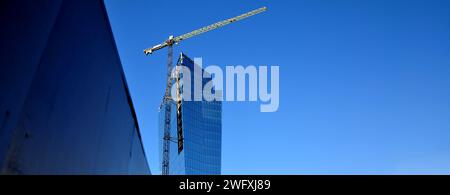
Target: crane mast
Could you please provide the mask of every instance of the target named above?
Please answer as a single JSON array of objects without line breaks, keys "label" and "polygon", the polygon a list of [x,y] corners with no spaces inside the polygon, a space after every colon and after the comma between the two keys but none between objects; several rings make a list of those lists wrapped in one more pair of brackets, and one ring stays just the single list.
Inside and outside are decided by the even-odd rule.
[{"label": "crane mast", "polygon": [[171,78],[173,54],[173,45],[169,45],[168,48],[167,70],[167,82],[166,89],[163,101],[164,113],[165,118],[164,119],[163,152],[162,173],[164,175],[169,175],[169,158],[171,135],[170,136],[171,114],[171,109],[172,99],[170,96],[170,90],[172,87],[172,80]]},{"label": "crane mast", "polygon": [[[162,43],[150,48],[145,49],[144,52],[146,55],[151,54],[155,51],[159,50],[166,47],[168,48],[167,71],[167,81],[166,85],[165,94],[161,105],[160,110],[164,109],[164,121],[163,144],[163,150],[162,175],[169,175],[169,164],[170,146],[170,142],[177,140],[178,144],[183,144],[183,137],[179,135],[177,139],[172,138],[170,133],[171,121],[171,114],[172,108],[171,106],[174,101],[171,96],[172,81],[173,51],[173,45],[185,40],[212,30],[220,28],[231,23],[236,22],[255,15],[263,12],[267,10],[266,6],[258,9],[245,13],[235,17],[218,22],[176,37],[170,35],[167,40]],[[179,91],[180,83],[179,73],[175,73],[175,80],[177,88],[177,97],[175,101],[176,106],[177,110],[177,118],[181,118],[181,96]],[[178,135],[182,134],[178,132]],[[180,151],[180,145],[179,147],[179,153]],[[180,131],[179,129],[176,131]]]}]

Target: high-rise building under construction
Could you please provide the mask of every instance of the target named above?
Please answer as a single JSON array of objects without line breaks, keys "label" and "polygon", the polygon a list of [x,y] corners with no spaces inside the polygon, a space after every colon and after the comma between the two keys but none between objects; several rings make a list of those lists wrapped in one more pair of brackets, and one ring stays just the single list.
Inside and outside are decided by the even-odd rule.
[{"label": "high-rise building under construction", "polygon": [[[182,100],[180,108],[177,111],[177,105],[172,101],[167,103],[171,104],[171,114],[170,133],[172,140],[179,140],[170,142],[169,151],[170,161],[169,174],[178,175],[188,175],[209,174],[216,175],[221,173],[221,149],[222,123],[221,119],[222,115],[222,105],[220,101],[205,101],[202,97],[202,101],[196,101]],[[165,118],[165,110],[161,109],[159,115],[159,130],[161,153],[161,163],[163,163],[163,152],[162,154]],[[189,69],[191,73],[194,73],[194,66],[198,66],[194,62],[185,55],[181,54],[178,60],[177,66],[183,66]],[[193,97],[194,91],[194,74],[191,74],[191,84],[192,88],[191,93]],[[203,78],[202,83],[203,86],[212,80]],[[202,76],[205,71],[202,69]],[[161,108],[166,107],[163,104]]]}]

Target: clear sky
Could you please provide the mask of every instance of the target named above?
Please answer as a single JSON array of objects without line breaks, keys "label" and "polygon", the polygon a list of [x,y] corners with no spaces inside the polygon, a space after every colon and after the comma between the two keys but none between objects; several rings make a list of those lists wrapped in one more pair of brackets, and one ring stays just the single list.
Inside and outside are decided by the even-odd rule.
[{"label": "clear sky", "polygon": [[259,102],[225,102],[223,106],[222,174],[396,174],[450,173],[450,0],[353,0],[245,1],[227,0],[219,1],[193,0],[189,1],[105,0],[112,27],[139,121],[148,160],[153,173],[159,173],[158,154],[158,108],[164,92],[165,82],[166,50],[160,51],[150,56],[143,55],[142,50],[162,42],[170,35],[180,35],[200,27],[264,6],[268,7],[268,12],[185,41],[175,47],[175,53],[183,52],[192,58],[203,57],[203,65],[218,65],[222,67],[229,65],[280,65],[280,109],[274,113],[259,113]]}]

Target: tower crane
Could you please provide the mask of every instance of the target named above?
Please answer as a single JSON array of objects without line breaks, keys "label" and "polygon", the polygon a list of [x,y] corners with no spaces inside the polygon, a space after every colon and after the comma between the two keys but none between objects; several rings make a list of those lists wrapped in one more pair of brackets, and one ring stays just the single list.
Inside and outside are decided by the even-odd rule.
[{"label": "tower crane", "polygon": [[[172,138],[170,134],[171,116],[171,105],[173,102],[170,93],[172,86],[172,81],[173,47],[174,44],[178,44],[182,41],[207,32],[220,28],[224,26],[244,19],[266,11],[267,9],[266,7],[262,7],[246,13],[245,13],[235,17],[218,22],[190,32],[176,37],[170,35],[167,40],[162,43],[146,49],[144,51],[145,55],[149,55],[158,50],[168,47],[167,70],[167,82],[165,92],[160,109],[164,109],[164,124],[163,147],[162,175],[169,175],[169,159],[170,143],[171,141],[178,142],[179,151],[180,153],[180,146],[182,150],[183,138],[180,132],[178,132],[178,138],[176,139]],[[177,116],[181,116],[181,96],[178,90],[177,91],[176,105],[177,109]],[[179,83],[178,73],[175,77],[176,84],[178,89]]]}]

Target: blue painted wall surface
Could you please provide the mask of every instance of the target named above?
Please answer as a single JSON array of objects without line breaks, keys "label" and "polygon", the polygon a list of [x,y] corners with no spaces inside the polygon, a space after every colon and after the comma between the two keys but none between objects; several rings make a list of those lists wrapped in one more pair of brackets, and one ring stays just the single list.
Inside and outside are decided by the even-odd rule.
[{"label": "blue painted wall surface", "polygon": [[5,174],[150,174],[134,110],[103,2],[98,0],[25,0],[23,1],[1,1],[0,6],[0,86],[0,171]]}]

